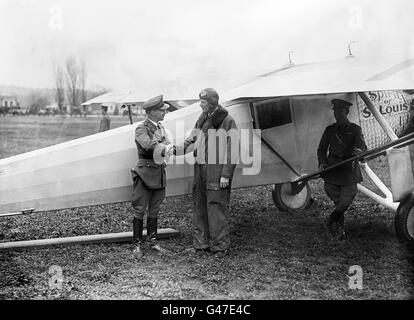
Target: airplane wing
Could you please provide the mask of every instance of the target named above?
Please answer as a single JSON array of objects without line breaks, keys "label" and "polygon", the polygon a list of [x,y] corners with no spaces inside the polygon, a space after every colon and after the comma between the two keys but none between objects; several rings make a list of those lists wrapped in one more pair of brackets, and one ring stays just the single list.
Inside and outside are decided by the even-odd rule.
[{"label": "airplane wing", "polygon": [[293,65],[294,64],[260,75],[241,85],[222,94],[221,101],[227,101],[245,98],[286,96],[335,93],[412,89],[414,81],[414,53],[404,53],[378,57],[348,57],[340,60]]},{"label": "airplane wing", "polygon": [[134,91],[131,90],[122,90],[118,91],[113,91],[106,93],[82,103],[83,106],[87,106],[92,104],[113,103],[118,102],[116,101],[121,100],[129,95]]},{"label": "airplane wing", "polygon": [[156,85],[150,85],[140,86],[135,88],[109,92],[82,103],[82,105],[87,106],[93,104],[111,103],[126,104],[141,103],[155,96],[163,94],[165,101],[174,101],[178,103],[181,101],[193,101],[198,100],[198,96],[199,88],[191,88],[183,87],[171,84],[168,86],[165,84],[161,83]]}]

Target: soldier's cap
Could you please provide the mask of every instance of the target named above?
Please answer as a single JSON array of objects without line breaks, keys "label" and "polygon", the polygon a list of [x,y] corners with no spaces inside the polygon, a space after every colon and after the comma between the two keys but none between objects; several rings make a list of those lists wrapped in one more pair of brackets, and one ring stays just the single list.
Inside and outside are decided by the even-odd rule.
[{"label": "soldier's cap", "polygon": [[163,101],[163,95],[160,95],[150,99],[145,102],[144,103],[142,107],[145,110],[154,110],[158,109],[161,110],[165,110],[169,108],[170,106]]},{"label": "soldier's cap", "polygon": [[332,110],[333,109],[340,108],[345,108],[343,109],[349,110],[349,107],[353,105],[353,104],[347,101],[340,99],[332,99],[331,102],[333,106]]},{"label": "soldier's cap", "polygon": [[205,88],[200,92],[199,97],[200,99],[205,100],[209,103],[213,105],[217,105],[219,100],[219,96],[216,90],[212,88]]},{"label": "soldier's cap", "polygon": [[104,104],[101,104],[101,108],[104,109],[108,109],[108,106]]}]

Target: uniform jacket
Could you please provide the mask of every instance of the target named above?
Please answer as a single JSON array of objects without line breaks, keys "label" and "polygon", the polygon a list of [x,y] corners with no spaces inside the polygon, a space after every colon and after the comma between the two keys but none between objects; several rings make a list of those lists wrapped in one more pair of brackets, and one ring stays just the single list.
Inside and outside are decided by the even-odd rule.
[{"label": "uniform jacket", "polygon": [[165,163],[160,163],[160,158],[154,157],[154,153],[164,155],[166,145],[171,142],[165,132],[164,128],[160,125],[160,129],[147,119],[136,126],[135,135],[135,140],[138,152],[138,163],[132,171],[133,178],[139,176],[147,187],[151,189],[158,189],[165,188],[166,184]]},{"label": "uniform jacket", "polygon": [[[204,112],[199,117],[190,136],[184,142],[183,150],[177,149],[177,154],[181,152],[187,153],[193,150],[197,163],[203,163],[207,165],[206,186],[209,189],[220,190],[220,178],[225,177],[231,180],[238,162],[239,142],[237,127],[234,120],[223,107],[219,105],[217,110],[210,115]],[[209,158],[209,129],[221,130],[222,133],[228,133],[232,128],[232,132],[237,134],[235,141],[231,142],[231,140],[227,135],[225,139],[216,139],[216,144],[215,161]],[[201,131],[204,135],[204,139],[200,134]],[[233,157],[232,154],[232,146],[233,148]]]},{"label": "uniform jacket", "polygon": [[105,131],[110,130],[110,119],[108,115],[106,115],[101,119],[100,124],[99,132],[101,132]]},{"label": "uniform jacket", "polygon": [[[363,151],[367,151],[367,147],[365,143],[361,128],[357,125],[348,121],[341,125],[337,123],[331,125],[326,128],[322,136],[317,153],[319,165],[323,164],[330,166],[334,164],[345,160],[355,155],[354,153],[355,148],[359,148]],[[323,174],[322,178],[328,183],[338,185],[351,185],[362,181],[362,176],[358,162],[354,161],[355,162],[348,163],[336,169],[330,170]]]}]

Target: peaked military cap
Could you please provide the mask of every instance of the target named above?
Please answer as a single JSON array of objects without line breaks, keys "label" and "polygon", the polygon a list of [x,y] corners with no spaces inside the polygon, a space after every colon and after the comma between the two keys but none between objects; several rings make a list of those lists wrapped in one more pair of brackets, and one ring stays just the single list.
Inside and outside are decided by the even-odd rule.
[{"label": "peaked military cap", "polygon": [[343,108],[349,110],[349,107],[353,105],[353,104],[347,101],[340,99],[334,99],[330,101],[333,105],[333,109],[338,108]]},{"label": "peaked military cap", "polygon": [[213,105],[217,105],[219,100],[219,96],[216,90],[212,88],[207,88],[205,89],[204,89],[200,92],[199,97],[200,99],[205,100],[208,102]]},{"label": "peaked military cap", "polygon": [[169,108],[170,107],[169,105],[164,103],[163,99],[163,95],[160,95],[150,99],[145,102],[144,103],[142,107],[145,110],[156,109],[165,110]]}]

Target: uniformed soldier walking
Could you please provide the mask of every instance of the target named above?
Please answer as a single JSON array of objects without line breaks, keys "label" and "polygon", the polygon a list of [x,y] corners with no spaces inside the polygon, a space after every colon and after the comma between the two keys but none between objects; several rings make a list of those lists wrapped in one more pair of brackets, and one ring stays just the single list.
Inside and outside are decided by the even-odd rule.
[{"label": "uniformed soldier walking", "polygon": [[[210,251],[217,256],[222,256],[226,254],[230,244],[228,209],[233,175],[237,162],[231,156],[232,143],[226,139],[219,139],[217,146],[227,156],[226,162],[220,160],[220,151],[215,155],[217,159],[209,159],[209,130],[222,130],[221,132],[227,133],[232,129],[237,132],[236,124],[234,120],[222,106],[218,104],[219,98],[218,94],[213,88],[208,88],[201,91],[199,95],[202,111],[189,138],[185,140],[183,149],[177,146],[177,153],[188,153],[192,144],[196,161],[194,165],[194,176],[193,195],[194,203],[193,226],[193,247],[187,251],[200,252]],[[235,148],[238,152],[238,140]],[[216,146],[212,141],[211,146]]]},{"label": "uniformed soldier walking", "polygon": [[110,130],[110,118],[107,112],[108,110],[108,106],[104,105],[101,105],[101,108],[102,118],[100,122],[100,125],[99,132]]},{"label": "uniformed soldier walking", "polygon": [[[361,127],[349,121],[347,117],[349,110],[351,103],[341,99],[333,99],[332,102],[336,123],[328,126],[325,130],[322,136],[317,153],[319,166],[319,171],[323,169],[366,151],[367,149],[362,132]],[[325,183],[325,190],[328,196],[335,204],[335,209],[330,215],[327,222],[328,228],[333,235],[339,239],[346,239],[346,234],[344,228],[344,213],[351,204],[357,193],[357,184],[363,180],[358,161],[354,161],[343,165],[335,169],[323,173],[322,177]]]},{"label": "uniformed soldier walking", "polygon": [[169,105],[164,103],[162,94],[145,102],[142,107],[145,111],[147,115],[147,119],[138,125],[135,132],[135,140],[138,152],[138,163],[132,171],[133,186],[132,205],[135,210],[135,215],[133,219],[133,240],[135,244],[134,252],[137,258],[141,258],[143,255],[142,247],[143,243],[143,221],[145,213],[148,207],[147,222],[147,236],[146,241],[152,248],[160,252],[166,253],[168,251],[157,244],[157,220],[160,207],[165,197],[166,177],[165,169],[166,165],[163,158],[172,146],[166,133],[164,128],[159,122],[163,120]]}]

